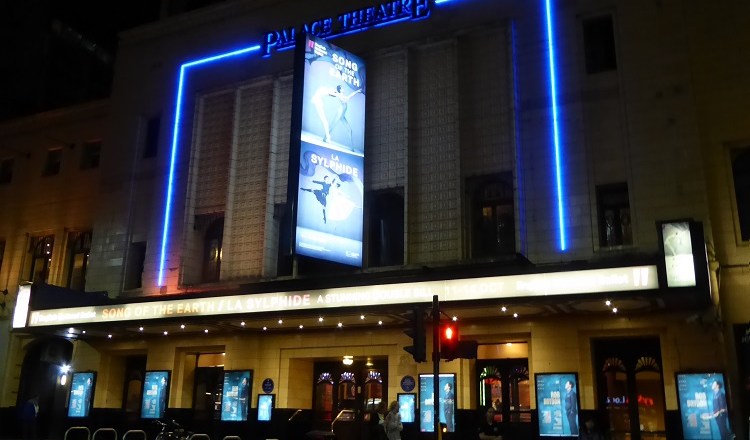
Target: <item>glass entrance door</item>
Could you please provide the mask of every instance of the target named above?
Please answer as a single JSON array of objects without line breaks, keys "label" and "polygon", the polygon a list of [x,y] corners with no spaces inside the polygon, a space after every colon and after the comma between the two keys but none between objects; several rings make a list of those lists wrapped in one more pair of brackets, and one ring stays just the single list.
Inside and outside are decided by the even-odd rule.
[{"label": "glass entrance door", "polygon": [[494,359],[477,361],[478,393],[478,407],[483,412],[494,406],[496,413],[496,420],[504,424],[530,424],[531,420],[530,393],[530,385],[527,359]]},{"label": "glass entrance door", "polygon": [[666,439],[665,416],[665,403],[659,340],[655,338],[634,338],[632,339],[603,339],[593,341],[598,407],[605,412],[612,440]]}]

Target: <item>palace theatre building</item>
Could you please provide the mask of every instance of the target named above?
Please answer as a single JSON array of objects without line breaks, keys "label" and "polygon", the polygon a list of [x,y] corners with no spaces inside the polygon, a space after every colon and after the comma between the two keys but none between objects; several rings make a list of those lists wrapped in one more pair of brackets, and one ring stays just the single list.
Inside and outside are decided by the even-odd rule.
[{"label": "palace theatre building", "polygon": [[[14,406],[38,394],[49,435],[61,435],[70,426],[154,431],[153,418],[175,419],[192,432],[255,438],[298,438],[311,431],[327,431],[342,409],[354,411],[337,426],[337,438],[368,438],[368,412],[380,402],[401,401],[406,438],[429,438],[435,417],[457,438],[470,438],[491,405],[507,437],[574,436],[588,417],[619,439],[717,438],[730,429],[714,395],[726,396],[733,417],[732,373],[721,328],[714,320],[719,288],[705,245],[713,241],[699,141],[691,123],[697,115],[680,42],[667,37],[681,25],[681,6],[613,1],[420,0],[324,2],[266,0],[221,2],[122,33],[102,146],[98,195],[94,203],[84,293],[32,280],[19,268],[8,363],[20,372],[5,376],[3,406]],[[461,341],[476,341],[476,354],[439,363],[440,410],[433,413],[433,305],[436,298],[442,322],[458,325]],[[421,324],[426,332],[426,362],[415,362],[413,338],[403,332]]]}]

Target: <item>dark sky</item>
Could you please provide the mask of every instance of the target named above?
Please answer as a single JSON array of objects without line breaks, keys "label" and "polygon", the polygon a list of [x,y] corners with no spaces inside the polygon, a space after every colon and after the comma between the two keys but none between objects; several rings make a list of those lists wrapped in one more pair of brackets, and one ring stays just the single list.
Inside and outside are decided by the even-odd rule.
[{"label": "dark sky", "polygon": [[103,45],[110,50],[115,50],[117,33],[158,19],[161,1],[155,0],[52,0],[49,5],[52,15],[77,30],[86,37]]}]

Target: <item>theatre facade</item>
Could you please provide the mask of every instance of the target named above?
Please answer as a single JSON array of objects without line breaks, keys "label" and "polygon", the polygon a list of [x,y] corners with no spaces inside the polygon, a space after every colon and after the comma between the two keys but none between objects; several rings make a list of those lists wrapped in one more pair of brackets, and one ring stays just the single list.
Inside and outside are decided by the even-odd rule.
[{"label": "theatre facade", "polygon": [[[574,437],[586,418],[593,418],[616,439],[721,438],[725,429],[740,434],[744,428],[736,358],[720,314],[718,266],[710,201],[714,175],[705,169],[694,90],[684,41],[665,36],[685,25],[678,4],[636,6],[624,1],[559,1],[402,0],[384,2],[226,1],[122,33],[113,90],[103,127],[98,182],[87,205],[88,246],[79,268],[86,288],[74,288],[64,267],[75,248],[73,239],[42,268],[45,246],[68,235],[66,220],[50,216],[56,227],[20,231],[18,222],[2,233],[26,238],[9,241],[0,275],[7,275],[14,304],[2,398],[4,417],[37,395],[46,435],[59,436],[72,426],[155,432],[154,419],[175,419],[193,432],[254,438],[299,438],[309,431],[327,431],[342,410],[337,437],[368,438],[369,412],[381,401],[400,401],[409,438],[430,438],[436,418],[456,438],[468,438],[493,403],[508,438]],[[471,357],[439,361],[439,397],[434,396],[432,356],[436,319],[459,326],[461,339],[478,344]],[[427,363],[405,350],[420,341],[403,332],[424,326]],[[725,396],[728,418],[713,417],[717,396]]]}]

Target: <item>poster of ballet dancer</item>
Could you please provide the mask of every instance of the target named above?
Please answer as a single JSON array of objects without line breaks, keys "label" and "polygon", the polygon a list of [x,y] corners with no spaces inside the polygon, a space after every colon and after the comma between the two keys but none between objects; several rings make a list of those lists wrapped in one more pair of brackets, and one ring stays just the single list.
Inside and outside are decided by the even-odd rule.
[{"label": "poster of ballet dancer", "polygon": [[321,39],[307,35],[303,41],[304,63],[300,140],[295,242],[295,250],[297,254],[354,266],[362,266],[362,254],[364,178],[365,74],[365,66],[362,59]]}]

